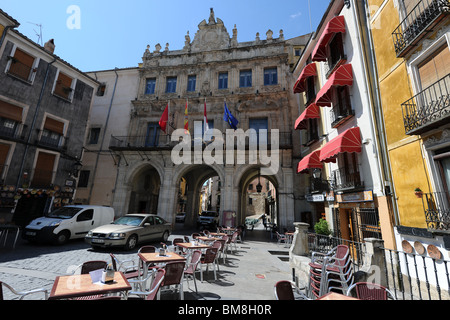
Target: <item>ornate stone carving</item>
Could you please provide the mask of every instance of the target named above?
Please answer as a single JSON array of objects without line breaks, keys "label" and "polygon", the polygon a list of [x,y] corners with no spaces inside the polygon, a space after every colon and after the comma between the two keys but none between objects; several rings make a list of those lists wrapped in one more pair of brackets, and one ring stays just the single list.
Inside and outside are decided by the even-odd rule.
[{"label": "ornate stone carving", "polygon": [[207,51],[221,49],[225,49],[229,48],[230,44],[230,37],[228,32],[224,25],[223,21],[219,18],[215,19],[213,10],[211,7],[211,12],[208,24],[204,19],[198,26],[198,30],[191,45],[191,52]]}]

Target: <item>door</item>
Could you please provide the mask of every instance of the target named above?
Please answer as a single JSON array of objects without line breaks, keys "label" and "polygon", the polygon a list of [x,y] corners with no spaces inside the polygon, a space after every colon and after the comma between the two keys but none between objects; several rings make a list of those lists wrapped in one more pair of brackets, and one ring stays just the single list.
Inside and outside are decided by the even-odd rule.
[{"label": "door", "polygon": [[71,231],[72,235],[71,239],[72,238],[79,238],[83,237],[87,234],[89,230],[93,229],[95,227],[94,224],[95,223],[94,216],[94,209],[87,209],[77,214],[77,215],[74,222],[73,223],[73,227]]},{"label": "door", "polygon": [[158,123],[149,123],[147,128],[147,132],[145,144],[146,147],[154,147],[158,146],[159,140],[159,134],[160,130],[159,125]]}]

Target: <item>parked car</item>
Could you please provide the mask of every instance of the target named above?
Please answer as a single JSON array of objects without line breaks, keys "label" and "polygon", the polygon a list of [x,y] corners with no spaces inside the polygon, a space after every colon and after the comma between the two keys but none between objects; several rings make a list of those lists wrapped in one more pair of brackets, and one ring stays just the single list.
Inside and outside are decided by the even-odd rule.
[{"label": "parked car", "polygon": [[82,205],[71,205],[62,207],[32,221],[25,227],[22,233],[23,238],[31,242],[53,242],[57,244],[65,244],[69,239],[82,238],[93,228],[112,222],[114,219],[114,209],[110,207]]},{"label": "parked car", "polygon": [[179,213],[177,213],[176,216],[175,220],[177,221],[175,222],[180,222],[184,223],[185,221],[186,214],[183,212]]},{"label": "parked car", "polygon": [[90,230],[85,237],[85,241],[92,246],[92,248],[104,247],[121,246],[128,250],[134,249],[138,243],[154,240],[161,240],[165,243],[172,231],[172,225],[159,216],[152,214],[144,214],[134,213],[123,216],[117,219],[112,223]]},{"label": "parked car", "polygon": [[211,229],[215,229],[219,224],[219,213],[218,213],[214,211],[204,211],[198,216],[197,223],[197,227],[203,226],[207,226],[213,228]]}]

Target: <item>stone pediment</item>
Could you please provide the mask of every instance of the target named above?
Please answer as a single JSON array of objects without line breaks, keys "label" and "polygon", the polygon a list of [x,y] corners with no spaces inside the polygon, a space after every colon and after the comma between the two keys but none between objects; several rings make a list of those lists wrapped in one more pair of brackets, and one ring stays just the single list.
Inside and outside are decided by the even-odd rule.
[{"label": "stone pediment", "polygon": [[190,52],[196,52],[214,50],[228,49],[230,46],[230,36],[222,20],[214,17],[214,12],[211,8],[211,14],[208,22],[204,19],[198,26],[198,30],[195,35],[194,39],[190,46]]}]

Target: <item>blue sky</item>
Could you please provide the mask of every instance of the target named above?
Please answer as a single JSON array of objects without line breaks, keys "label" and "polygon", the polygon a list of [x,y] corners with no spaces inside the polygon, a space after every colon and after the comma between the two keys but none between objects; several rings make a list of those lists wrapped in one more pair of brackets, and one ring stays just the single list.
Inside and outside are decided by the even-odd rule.
[{"label": "blue sky", "polygon": [[[274,37],[278,37],[281,28],[284,32],[285,40],[308,33],[312,30],[315,31],[330,1],[326,0],[311,0],[310,7],[307,0],[283,0],[279,1],[257,0],[229,0],[225,1],[211,0],[195,0],[191,1],[181,0],[164,1],[148,0],[51,0],[2,0],[0,8],[17,20],[20,24],[19,31],[34,41],[38,42],[39,27],[34,24],[42,24],[43,43],[54,37],[56,47],[55,54],[85,72],[90,71],[138,66],[148,43],[153,51],[157,42],[164,48],[167,42],[170,50],[178,50],[183,48],[186,34],[188,30],[192,41],[201,21],[209,18],[210,8],[214,8],[215,16],[223,21],[230,35],[235,24],[238,31],[238,42],[253,41],[258,31],[261,39],[265,39],[267,30],[271,29],[274,33]],[[79,8],[79,17],[74,10],[67,10],[74,5]],[[311,26],[309,12],[311,10]]]}]

